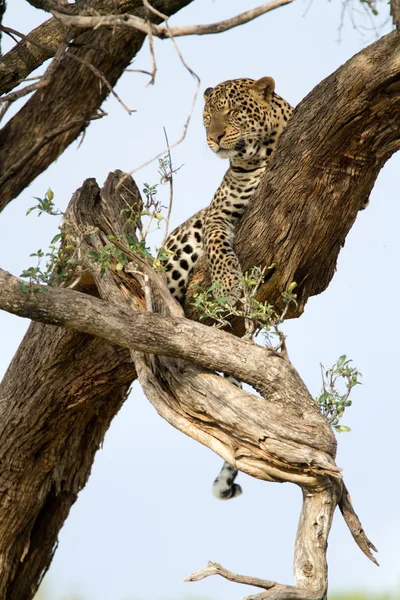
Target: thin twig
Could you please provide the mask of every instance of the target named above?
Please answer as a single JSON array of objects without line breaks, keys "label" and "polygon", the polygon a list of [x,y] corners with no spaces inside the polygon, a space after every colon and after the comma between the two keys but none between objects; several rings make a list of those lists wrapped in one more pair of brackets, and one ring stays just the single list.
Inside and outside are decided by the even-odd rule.
[{"label": "thin twig", "polygon": [[148,34],[149,48],[151,57],[152,65],[151,78],[147,85],[154,85],[156,72],[157,72],[157,68],[155,56],[154,45],[153,33],[152,28],[152,24],[149,18],[148,14],[152,8],[143,0],[143,3],[146,9],[146,21],[149,27]]},{"label": "thin twig", "polygon": [[169,143],[168,136],[165,127],[163,127],[165,137],[168,150],[168,155],[170,174],[169,179],[170,193],[169,202],[166,220],[165,230],[162,242],[160,247],[163,248],[166,242],[168,235],[169,225],[172,208],[173,200],[173,175],[172,160]]},{"label": "thin twig", "polygon": [[135,72],[145,74],[151,77],[152,75],[152,73],[146,70],[136,69],[126,69],[125,72]]},{"label": "thin twig", "polygon": [[88,67],[105,85],[112,94],[127,112],[130,115],[135,112],[138,112],[134,109],[131,109],[126,105],[115,91],[114,89],[102,72],[99,70],[91,63],[85,59],[77,56],[76,54],[68,53],[65,55],[71,58]]}]

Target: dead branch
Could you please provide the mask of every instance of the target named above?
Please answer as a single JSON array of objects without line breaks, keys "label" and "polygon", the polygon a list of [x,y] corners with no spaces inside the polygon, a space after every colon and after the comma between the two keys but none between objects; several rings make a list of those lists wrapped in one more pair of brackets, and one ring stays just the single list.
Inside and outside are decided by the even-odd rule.
[{"label": "dead branch", "polygon": [[285,586],[274,581],[270,581],[252,577],[235,574],[229,571],[217,563],[209,562],[207,566],[199,571],[192,574],[184,581],[189,582],[194,582],[213,575],[218,575],[230,581],[237,583],[258,587],[268,590],[273,590],[271,594],[259,594],[247,597],[245,600],[260,600],[269,598],[295,600],[321,600],[325,594],[325,589],[320,589],[313,593],[308,590],[304,591],[292,586]]},{"label": "dead branch", "polygon": [[51,10],[52,14],[65,25],[85,29],[91,29],[101,27],[127,27],[135,29],[149,35],[149,33],[161,39],[166,39],[176,37],[194,35],[206,35],[220,33],[246,23],[268,12],[292,2],[292,0],[275,0],[259,7],[249,10],[234,17],[214,24],[173,27],[161,27],[153,24],[149,24],[145,19],[130,15],[116,15],[86,16],[80,15],[76,16],[68,15],[61,13],[56,10]]}]

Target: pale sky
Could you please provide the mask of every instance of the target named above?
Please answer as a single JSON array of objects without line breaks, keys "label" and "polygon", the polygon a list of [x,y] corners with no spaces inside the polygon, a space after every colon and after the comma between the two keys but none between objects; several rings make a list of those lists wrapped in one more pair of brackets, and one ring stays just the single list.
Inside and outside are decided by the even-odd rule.
[{"label": "pale sky", "polygon": [[[59,536],[59,546],[45,582],[50,600],[65,600],[69,594],[78,593],[86,600],[154,600],[201,596],[214,600],[238,600],[255,591],[214,577],[195,584],[182,583],[183,579],[213,559],[232,571],[292,584],[292,565],[295,534],[301,503],[301,491],[296,486],[265,483],[240,474],[243,496],[230,502],[218,502],[211,494],[211,485],[221,466],[221,458],[161,420],[135,382],[130,398],[113,422],[95,462],[90,480],[80,496]],[[335,519],[328,544],[330,591],[361,589],[372,592],[398,589],[400,585],[398,444],[399,396],[397,380],[400,330],[398,313],[399,195],[400,154],[386,164],[372,193],[370,206],[360,214],[340,255],[337,272],[327,291],[309,301],[302,317],[287,324],[289,357],[315,396],[320,390],[320,361],[327,367],[345,352],[363,374],[363,385],[355,388],[352,405],[342,422],[353,430],[338,436],[338,465],[344,469],[344,477],[365,530],[379,550],[380,569],[367,560],[354,543],[339,513]],[[28,255],[46,246],[57,231],[57,218],[24,214],[49,187],[54,191],[56,205],[63,209],[84,179],[94,176],[101,185],[111,169],[132,170],[164,148],[163,125],[172,142],[180,136],[195,87],[193,80],[181,64],[169,41],[155,41],[158,69],[155,87],[145,87],[147,76],[136,73],[125,73],[116,90],[128,106],[138,111],[129,116],[113,97],[105,105],[108,116],[90,125],[80,148],[76,142],[3,212],[0,217],[0,266],[16,275],[35,262]],[[274,76],[278,93],[295,105],[319,82],[374,39],[374,31],[355,30],[347,16],[338,44],[341,2],[303,2],[299,0],[249,24],[219,35],[179,39],[179,45],[186,61],[201,77],[201,90],[230,78]],[[175,166],[183,165],[176,177],[172,228],[210,202],[228,165],[208,151],[201,121],[202,102],[199,98],[186,140],[172,152]],[[170,20],[172,24],[215,22],[262,3],[258,0],[197,0]],[[5,371],[29,323],[25,320],[0,312],[0,374]],[[45,17],[43,12],[31,8],[24,0],[11,0],[3,24],[27,33]],[[139,187],[158,182],[156,162],[136,174]],[[132,68],[150,69],[149,54],[146,43]]]}]

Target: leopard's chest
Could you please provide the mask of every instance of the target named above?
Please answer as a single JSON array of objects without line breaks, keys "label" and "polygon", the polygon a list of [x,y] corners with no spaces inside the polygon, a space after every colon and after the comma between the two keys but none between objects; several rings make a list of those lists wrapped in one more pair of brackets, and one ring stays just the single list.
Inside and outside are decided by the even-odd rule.
[{"label": "leopard's chest", "polygon": [[211,204],[207,211],[210,219],[221,219],[225,221],[230,221],[234,228],[241,218],[258,187],[261,179],[260,173],[254,174],[239,174],[228,171],[223,182],[217,191]]}]

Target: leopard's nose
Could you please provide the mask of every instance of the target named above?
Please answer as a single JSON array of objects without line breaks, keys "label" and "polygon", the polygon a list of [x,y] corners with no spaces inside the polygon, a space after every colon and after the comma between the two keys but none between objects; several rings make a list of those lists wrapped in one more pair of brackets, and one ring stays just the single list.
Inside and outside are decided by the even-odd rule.
[{"label": "leopard's nose", "polygon": [[214,142],[217,144],[219,144],[221,140],[224,136],[225,135],[223,131],[222,133],[213,133],[209,134],[209,138]]}]

